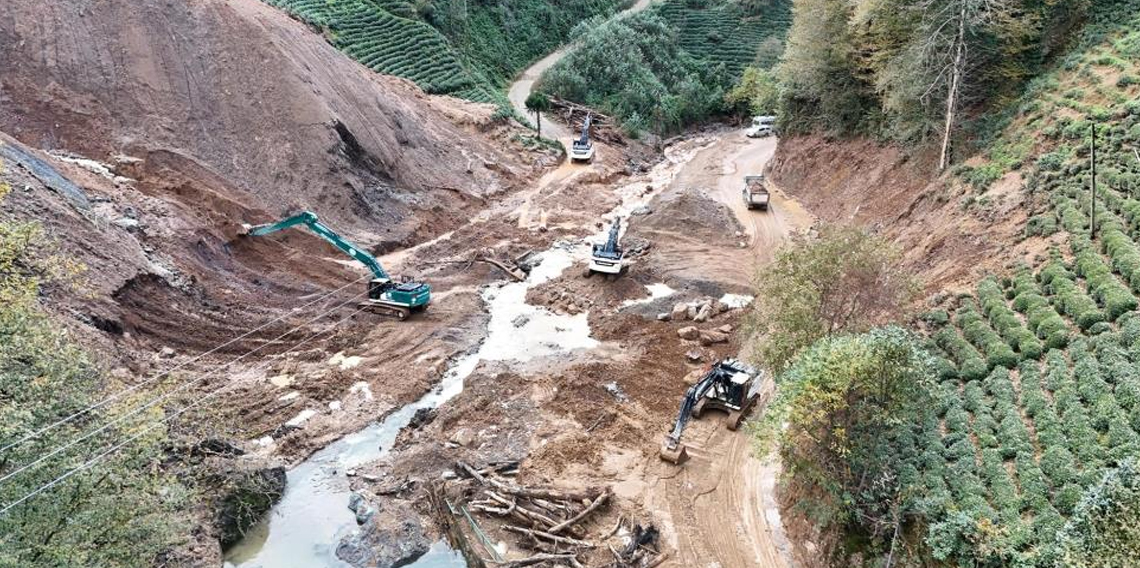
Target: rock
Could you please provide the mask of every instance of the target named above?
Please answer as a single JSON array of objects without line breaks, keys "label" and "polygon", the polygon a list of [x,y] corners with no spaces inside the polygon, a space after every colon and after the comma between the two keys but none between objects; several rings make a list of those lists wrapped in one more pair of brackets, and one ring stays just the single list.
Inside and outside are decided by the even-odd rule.
[{"label": "rock", "polygon": [[362,567],[391,568],[410,564],[425,554],[431,546],[431,542],[426,536],[422,527],[428,526],[428,521],[420,517],[406,501],[394,500],[385,503],[383,515],[371,515],[362,525],[361,530],[341,541],[335,550],[337,558],[354,566]]},{"label": "rock", "polygon": [[687,306],[686,315],[687,319],[691,320],[695,320],[698,314],[700,309],[699,305],[696,304]]},{"label": "rock", "polygon": [[713,315],[712,308],[710,304],[705,304],[701,306],[696,315],[693,319],[694,322],[701,323],[708,321]]},{"label": "rock", "polygon": [[451,442],[463,447],[471,445],[474,440],[474,434],[469,428],[461,428],[455,432],[450,439]]},{"label": "rock", "polygon": [[724,343],[728,341],[728,335],[715,330],[706,330],[699,333],[699,340],[702,345],[710,345],[720,343]]},{"label": "rock", "polygon": [[667,312],[657,313],[656,319],[659,321],[670,321],[672,318],[670,313]]},{"label": "rock", "polygon": [[703,358],[703,354],[700,350],[694,349],[686,352],[686,358],[691,362],[699,362]]},{"label": "rock", "polygon": [[693,385],[700,381],[703,376],[704,376],[705,372],[703,369],[697,369],[692,371],[685,376],[682,380],[688,385]]},{"label": "rock", "polygon": [[345,475],[348,477],[355,477],[357,474],[356,470],[350,468],[345,471]]},{"label": "rock", "polygon": [[721,326],[716,330],[718,331],[725,334],[729,334],[733,331],[733,327],[730,324],[726,324]]},{"label": "rock", "polygon": [[720,301],[717,301],[714,305],[714,309],[718,314],[728,312],[732,307]]},{"label": "rock", "polygon": [[350,495],[347,507],[350,511],[356,512],[364,501],[363,496],[359,493],[353,491]]},{"label": "rock", "polygon": [[121,217],[113,221],[115,226],[125,228],[131,233],[135,233],[139,228],[139,223],[138,219],[132,219],[128,217]]},{"label": "rock", "polygon": [[409,422],[408,427],[412,429],[418,429],[432,422],[437,414],[433,408],[420,408],[415,413]]},{"label": "rock", "polygon": [[520,328],[527,324],[530,320],[529,316],[523,314],[518,316],[512,320],[512,325],[516,328]]},{"label": "rock", "polygon": [[163,347],[159,353],[159,357],[166,359],[173,358],[175,355],[175,350],[169,347]]},{"label": "rock", "polygon": [[370,474],[365,474],[360,477],[365,481],[371,483],[375,483],[380,480],[379,476],[374,475]]},{"label": "rock", "polygon": [[684,303],[678,303],[673,306],[670,316],[672,320],[679,321],[685,319],[688,310],[688,306]]},{"label": "rock", "polygon": [[647,206],[641,206],[631,211],[631,215],[636,216],[643,216],[648,215],[652,213],[652,209]]},{"label": "rock", "polygon": [[692,326],[687,326],[679,329],[677,333],[679,337],[683,339],[690,340],[698,339],[700,335],[700,331],[696,327]]}]

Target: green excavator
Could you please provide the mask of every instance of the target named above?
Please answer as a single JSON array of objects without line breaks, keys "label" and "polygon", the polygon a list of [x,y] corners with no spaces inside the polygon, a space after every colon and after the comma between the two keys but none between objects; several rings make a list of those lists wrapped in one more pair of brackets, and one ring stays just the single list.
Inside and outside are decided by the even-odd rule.
[{"label": "green excavator", "polygon": [[253,236],[261,236],[299,225],[305,226],[340,250],[366,266],[374,275],[368,285],[368,300],[360,305],[370,311],[404,320],[413,312],[426,310],[431,300],[431,289],[428,284],[407,279],[395,283],[374,256],[346,240],[319,220],[316,214],[306,211],[273,223],[253,226],[246,224],[242,225],[244,235]]}]

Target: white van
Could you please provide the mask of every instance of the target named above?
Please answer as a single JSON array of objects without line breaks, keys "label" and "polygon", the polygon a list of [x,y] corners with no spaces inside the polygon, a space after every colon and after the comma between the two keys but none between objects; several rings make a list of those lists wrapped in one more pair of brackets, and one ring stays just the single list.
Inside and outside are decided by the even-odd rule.
[{"label": "white van", "polygon": [[774,134],[774,128],[776,116],[759,116],[753,117],[751,125],[745,132],[746,136],[753,138],[759,138],[768,136]]}]

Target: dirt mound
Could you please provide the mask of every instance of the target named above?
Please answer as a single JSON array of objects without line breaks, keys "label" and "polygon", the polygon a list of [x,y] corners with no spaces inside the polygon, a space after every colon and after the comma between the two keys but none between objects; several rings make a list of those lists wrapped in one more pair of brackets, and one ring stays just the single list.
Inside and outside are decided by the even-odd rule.
[{"label": "dirt mound", "polygon": [[[127,154],[145,160],[141,171],[148,179],[164,167],[181,171],[195,181],[207,176],[227,181],[223,197],[273,215],[298,207],[314,209],[367,244],[391,246],[410,237],[443,232],[435,217],[408,215],[414,210],[454,210],[463,204],[462,194],[490,196],[511,185],[509,157],[493,145],[442,117],[436,106],[458,107],[447,114],[474,117],[490,112],[456,100],[432,100],[407,81],[376,75],[344,56],[303,25],[257,0],[162,3],[66,1],[47,4],[33,0],[16,0],[7,4],[1,25],[0,84],[0,128],[33,147],[69,150],[104,161],[113,154]],[[234,221],[241,208],[230,208],[220,220],[213,200],[199,204],[203,222]]]}]

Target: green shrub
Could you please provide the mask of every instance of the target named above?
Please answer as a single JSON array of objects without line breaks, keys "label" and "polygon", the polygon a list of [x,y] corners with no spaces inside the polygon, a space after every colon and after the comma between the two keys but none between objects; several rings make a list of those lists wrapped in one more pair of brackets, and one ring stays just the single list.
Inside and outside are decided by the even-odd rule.
[{"label": "green shrub", "polygon": [[1053,297],[1053,303],[1064,313],[1074,320],[1081,329],[1087,329],[1094,324],[1105,320],[1106,316],[1099,308],[1094,300],[1087,295],[1076,283],[1073,277],[1059,260],[1055,259],[1043,268],[1039,276],[1043,285],[1048,289]]},{"label": "green shrub", "polygon": [[987,278],[978,285],[978,298],[981,303],[982,307],[994,329],[1003,337],[1008,344],[1016,348],[1023,358],[1037,359],[1043,352],[1044,346],[1033,333],[1023,324],[1014,311],[1010,309],[1006,303],[1002,288],[997,281],[991,278]]}]

